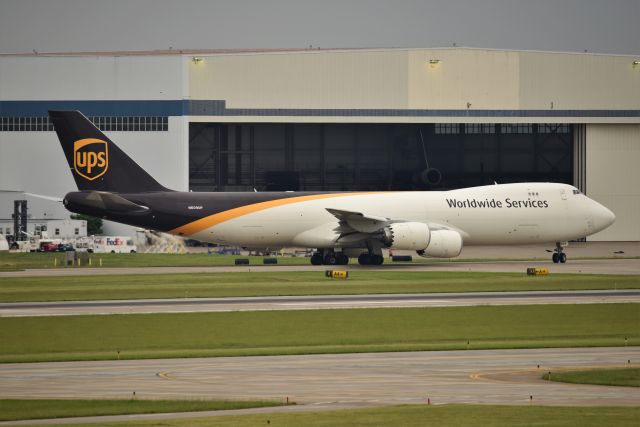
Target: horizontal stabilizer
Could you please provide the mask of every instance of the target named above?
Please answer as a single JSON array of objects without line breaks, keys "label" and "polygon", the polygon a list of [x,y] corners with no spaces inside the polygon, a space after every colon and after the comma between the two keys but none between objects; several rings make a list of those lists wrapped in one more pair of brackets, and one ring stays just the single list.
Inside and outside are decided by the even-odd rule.
[{"label": "horizontal stabilizer", "polygon": [[62,202],[63,200],[62,198],[58,197],[42,195],[31,193],[24,193],[25,195],[26,196],[43,199],[46,200],[58,202]]},{"label": "horizontal stabilizer", "polygon": [[149,211],[148,207],[134,203],[116,194],[105,192],[91,191],[93,192],[79,192],[69,193],[66,197],[66,201],[75,204],[112,213],[143,214]]}]

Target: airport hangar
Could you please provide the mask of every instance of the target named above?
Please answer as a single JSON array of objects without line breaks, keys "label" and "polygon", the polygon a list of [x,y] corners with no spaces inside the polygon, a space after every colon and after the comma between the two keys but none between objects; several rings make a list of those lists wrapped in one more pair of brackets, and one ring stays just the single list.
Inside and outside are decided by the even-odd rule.
[{"label": "airport hangar", "polygon": [[[47,115],[47,109],[79,109],[157,179],[168,188],[193,191],[344,190],[437,190],[516,181],[550,181],[571,183],[615,212],[616,223],[588,240],[640,241],[640,56],[496,50],[455,47],[431,49],[319,49],[252,51],[231,50],[0,54],[0,189],[58,196],[76,188]],[[28,197],[33,218],[68,218],[61,204]],[[10,218],[16,193],[0,194],[0,218]],[[106,224],[106,233],[122,234],[132,230],[122,225]]]}]

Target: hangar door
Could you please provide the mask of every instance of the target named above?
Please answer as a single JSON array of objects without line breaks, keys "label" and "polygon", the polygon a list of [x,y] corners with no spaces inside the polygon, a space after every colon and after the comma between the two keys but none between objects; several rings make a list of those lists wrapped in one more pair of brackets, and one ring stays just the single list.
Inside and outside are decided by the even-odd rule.
[{"label": "hangar door", "polygon": [[189,186],[192,191],[250,191],[254,188],[260,191],[291,190],[296,191],[341,190],[412,190],[449,189],[488,184],[527,181],[573,182],[573,126],[566,124],[468,124],[446,123],[422,124],[379,124],[191,123],[189,129]]}]

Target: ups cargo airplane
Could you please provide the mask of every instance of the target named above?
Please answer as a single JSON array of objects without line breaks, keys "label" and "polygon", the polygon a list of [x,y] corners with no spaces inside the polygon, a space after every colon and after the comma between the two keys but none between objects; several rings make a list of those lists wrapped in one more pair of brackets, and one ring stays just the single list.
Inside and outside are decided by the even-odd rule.
[{"label": "ups cargo airplane", "polygon": [[304,247],[317,249],[311,258],[311,264],[347,264],[350,257],[356,257],[361,265],[379,265],[383,263],[382,248],[411,250],[424,257],[452,258],[459,255],[463,245],[502,245],[544,243],[556,243],[552,262],[566,262],[565,246],[567,241],[584,237],[605,229],[614,222],[615,214],[570,185],[551,183],[520,183],[483,186],[446,191],[339,192],[179,192],[164,188],[78,111],[49,111],[50,116],[79,190],[68,193],[62,201],[68,210],[130,225],[169,233],[206,242],[252,248]]}]

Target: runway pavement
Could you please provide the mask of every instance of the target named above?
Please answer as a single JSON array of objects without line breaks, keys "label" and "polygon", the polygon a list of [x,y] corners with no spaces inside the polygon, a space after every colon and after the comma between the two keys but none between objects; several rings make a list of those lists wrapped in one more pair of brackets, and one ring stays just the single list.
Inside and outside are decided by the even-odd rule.
[{"label": "runway pavement", "polygon": [[313,407],[336,408],[386,404],[425,403],[428,398],[432,404],[456,403],[503,404],[637,406],[640,399],[640,388],[568,384],[544,381],[540,378],[543,373],[579,368],[639,366],[640,347],[607,348],[493,350],[281,356],[149,360],[0,364],[0,397],[9,398],[131,398],[134,390],[138,398],[287,399]]},{"label": "runway pavement", "polygon": [[112,314],[248,311],[285,310],[391,307],[444,307],[490,305],[570,304],[618,303],[627,302],[640,303],[640,290],[597,290],[593,291],[538,291],[449,293],[354,295],[302,296],[202,298],[91,301],[0,303],[0,317],[43,316]]},{"label": "runway pavement", "polygon": [[346,266],[278,265],[180,267],[140,267],[120,268],[114,267],[92,268],[84,268],[27,269],[22,271],[0,272],[0,277],[34,277],[116,275],[216,273],[231,272],[276,272],[299,271],[323,271],[329,269],[335,269],[379,271],[428,271],[441,272],[445,271],[456,272],[507,272],[526,273],[527,267],[547,267],[551,273],[615,274],[634,275],[640,274],[640,259],[632,258],[625,259],[596,259],[570,260],[565,264],[554,264],[550,261],[489,261],[475,262],[453,261],[442,261],[407,263],[387,263],[381,266],[361,266],[357,264],[350,264]]}]

